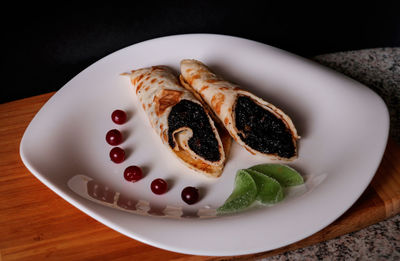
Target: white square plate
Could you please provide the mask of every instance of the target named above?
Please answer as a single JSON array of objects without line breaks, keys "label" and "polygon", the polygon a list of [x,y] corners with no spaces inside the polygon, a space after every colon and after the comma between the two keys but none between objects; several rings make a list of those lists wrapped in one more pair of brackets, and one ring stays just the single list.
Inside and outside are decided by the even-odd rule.
[{"label": "white square plate", "polygon": [[[42,182],[67,201],[95,219],[129,237],[160,248],[183,253],[203,255],[242,255],[275,249],[302,239],[324,228],[345,212],[357,199],[369,184],[381,160],[388,137],[389,119],[387,108],[381,98],[362,84],[307,60],[281,50],[253,41],[221,35],[194,34],[160,38],[133,45],[109,55],[90,66],[75,77],[56,93],[36,115],[26,130],[20,145],[20,154],[25,165]],[[235,215],[213,217],[213,210],[222,204],[232,191],[236,170],[268,161],[261,157],[252,155],[234,143],[222,177],[216,180],[204,177],[188,169],[172,156],[152,129],[144,112],[138,104],[128,78],[119,74],[134,69],[155,65],[168,65],[179,73],[179,62],[186,57],[201,60],[226,79],[234,82],[280,108],[290,116],[302,137],[299,143],[299,159],[289,165],[301,172],[307,182],[301,192],[291,191],[284,201],[271,207],[254,208]],[[121,164],[111,163],[108,154],[111,148],[105,141],[105,132],[115,128],[120,129],[126,138],[121,146],[127,151],[127,159]],[[201,201],[191,206],[187,205],[180,199],[180,191],[187,186],[200,187]],[[144,178],[136,183],[125,182],[123,172],[128,165],[138,165],[144,168]],[[162,196],[154,195],[149,188],[151,181],[159,177],[169,180],[170,190]],[[109,116],[116,108],[128,111],[128,122],[123,125],[115,125]],[[118,207],[123,205],[129,209],[125,211]]]}]

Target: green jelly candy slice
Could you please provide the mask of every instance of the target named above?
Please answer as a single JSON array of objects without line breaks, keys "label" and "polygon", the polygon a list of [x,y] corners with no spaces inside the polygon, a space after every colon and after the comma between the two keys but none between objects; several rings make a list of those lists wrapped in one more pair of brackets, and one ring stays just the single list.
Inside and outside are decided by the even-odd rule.
[{"label": "green jelly candy slice", "polygon": [[227,213],[231,213],[239,211],[244,209],[251,205],[256,199],[257,195],[257,187],[255,182],[249,173],[243,170],[239,170],[235,178],[235,185],[234,189],[232,193],[225,202],[222,206],[217,209],[217,213],[222,214]]},{"label": "green jelly candy slice", "polygon": [[282,187],[277,180],[261,173],[257,171],[249,169],[245,170],[249,173],[255,182],[257,187],[258,192],[257,199],[261,201],[263,203],[274,204],[280,201],[284,198],[283,188]]},{"label": "green jelly candy slice", "polygon": [[257,171],[270,177],[275,179],[276,180],[284,187],[300,185],[304,183],[304,179],[303,178],[297,171],[292,168],[285,165],[279,164],[260,164],[249,168],[249,169]]}]

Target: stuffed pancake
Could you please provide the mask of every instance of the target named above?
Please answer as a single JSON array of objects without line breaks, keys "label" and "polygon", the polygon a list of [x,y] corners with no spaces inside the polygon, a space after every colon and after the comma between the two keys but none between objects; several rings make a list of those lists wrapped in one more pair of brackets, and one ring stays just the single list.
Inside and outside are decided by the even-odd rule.
[{"label": "stuffed pancake", "polygon": [[216,75],[204,64],[196,60],[189,59],[181,61],[181,75],[180,79],[182,84],[196,92],[203,102],[207,103],[215,115],[225,127],[233,138],[237,142],[253,154],[260,154],[268,157],[272,159],[277,159],[289,161],[297,158],[297,139],[299,139],[296,129],[291,119],[280,109],[249,92],[243,90],[237,85],[229,82]]},{"label": "stuffed pancake", "polygon": [[169,149],[177,157],[186,165],[192,169],[212,177],[217,177],[221,175],[226,159],[226,154],[224,150],[229,150],[229,144],[230,137],[221,137],[213,121],[202,104],[192,93],[181,86],[177,78],[170,69],[164,66],[154,66],[131,71],[129,75],[139,101],[142,107],[146,113],[153,128],[160,137],[162,141]]}]

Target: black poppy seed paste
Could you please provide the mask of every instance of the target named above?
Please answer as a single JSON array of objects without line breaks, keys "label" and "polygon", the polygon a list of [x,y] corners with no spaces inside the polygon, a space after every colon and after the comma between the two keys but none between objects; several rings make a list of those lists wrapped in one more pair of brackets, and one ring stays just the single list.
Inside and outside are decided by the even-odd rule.
[{"label": "black poppy seed paste", "polygon": [[198,155],[209,161],[220,161],[220,154],[217,140],[210,124],[209,119],[202,106],[188,100],[182,100],[173,107],[168,117],[168,140],[171,148],[175,147],[175,143],[172,137],[174,131],[182,127],[187,127],[191,129],[194,135],[189,139],[188,144],[191,150],[192,150]]},{"label": "black poppy seed paste", "polygon": [[283,121],[275,116],[274,114],[255,103],[251,98],[244,96],[239,96],[236,103],[235,110],[235,120],[236,126],[239,131],[239,135],[243,142],[252,148],[263,153],[276,154],[281,157],[289,158],[295,155],[295,149],[292,138],[292,134]]}]

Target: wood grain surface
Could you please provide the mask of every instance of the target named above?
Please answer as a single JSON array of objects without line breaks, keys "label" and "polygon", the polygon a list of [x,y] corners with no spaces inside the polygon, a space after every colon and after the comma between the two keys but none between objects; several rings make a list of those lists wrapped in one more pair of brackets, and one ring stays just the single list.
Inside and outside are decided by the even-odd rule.
[{"label": "wood grain surface", "polygon": [[318,243],[351,232],[356,231],[399,213],[400,207],[400,147],[393,140],[389,140],[382,162],[372,182],[357,202],[343,215],[333,223],[321,231],[309,237],[291,245],[272,251],[245,256],[225,257],[211,257],[186,255],[163,250],[144,244],[120,234],[91,218],[65,201],[36,179],[24,166],[19,155],[19,143],[26,128],[33,117],[40,108],[54,93],[50,93],[0,105],[0,260],[143,260],[244,260],[269,256]]}]

